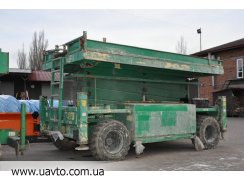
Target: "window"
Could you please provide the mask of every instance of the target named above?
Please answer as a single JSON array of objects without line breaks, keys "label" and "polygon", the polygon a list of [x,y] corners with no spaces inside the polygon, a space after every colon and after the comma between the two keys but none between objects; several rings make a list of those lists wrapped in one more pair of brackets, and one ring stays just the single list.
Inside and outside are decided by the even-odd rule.
[{"label": "window", "polygon": [[243,78],[243,58],[239,58],[238,60],[237,58],[237,64],[236,62],[237,66],[237,78]]}]

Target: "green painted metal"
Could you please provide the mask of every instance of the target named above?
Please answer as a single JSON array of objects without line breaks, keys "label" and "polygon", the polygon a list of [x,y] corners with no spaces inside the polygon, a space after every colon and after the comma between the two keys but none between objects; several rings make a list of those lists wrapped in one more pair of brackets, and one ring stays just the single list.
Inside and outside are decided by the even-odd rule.
[{"label": "green painted metal", "polygon": [[207,108],[196,108],[196,112],[201,113],[215,112],[216,112],[219,110],[215,107],[211,107]]},{"label": "green painted metal", "polygon": [[187,105],[185,104],[165,104],[167,105],[161,104],[155,104],[151,105],[149,104],[145,104],[141,103],[141,105],[139,104],[135,107],[135,111],[147,111],[145,112],[152,111],[156,112],[161,111],[187,111]]},{"label": "green painted metal", "polygon": [[[83,77],[85,78],[75,79],[75,89],[77,92],[84,91],[88,93],[89,99],[89,105],[96,105],[96,106],[105,104],[109,105],[114,104],[121,104],[125,102],[131,102],[135,101],[140,102],[143,100],[143,96],[145,97],[145,101],[155,102],[168,101],[174,101],[178,102],[181,99],[187,97],[187,85],[181,84],[160,83],[156,82],[138,81],[115,80],[112,78],[111,80],[107,79],[93,78],[89,78]],[[174,91],[178,89],[182,91]]]},{"label": "green painted metal", "polygon": [[0,131],[0,144],[7,144],[8,136],[9,138],[9,132],[12,130],[2,129]]},{"label": "green painted metal", "polygon": [[59,94],[58,98],[59,102],[58,111],[58,119],[59,121],[58,120],[58,124],[59,122],[58,127],[61,128],[62,112],[62,108],[63,92],[63,66],[64,60],[65,59],[61,58],[60,63],[60,67],[59,82],[59,91],[58,95]]},{"label": "green painted metal", "polygon": [[78,144],[88,144],[88,117],[87,98],[87,94],[82,92],[78,92],[80,93],[77,93],[77,101],[78,115],[79,133],[79,137],[77,141],[80,143]]},{"label": "green painted metal", "polygon": [[[21,103],[20,118],[20,130],[17,132],[7,129],[0,129],[0,144],[6,144],[14,148],[15,150],[16,156],[18,156],[20,152],[22,156],[23,155],[25,150],[27,149],[26,145],[29,144],[28,140],[26,140],[26,105],[25,103]],[[18,136],[19,135],[21,136]]]},{"label": "green painted metal", "polygon": [[[101,62],[106,62],[122,64],[130,65],[163,69],[176,71],[191,72],[199,75],[210,74],[223,74],[223,68],[220,60],[212,60],[184,55],[154,50],[130,46],[111,43],[107,43],[103,42],[86,39],[86,35],[85,35],[65,44],[68,48],[68,53],[66,56],[65,63],[66,65],[70,64],[92,62],[92,61]],[[52,55],[53,51],[49,52],[46,54],[44,61],[43,69],[46,70],[50,69],[51,67],[50,61],[54,58]]]},{"label": "green painted metal", "polygon": [[49,106],[51,107],[47,107],[47,111],[46,111],[48,115],[48,119],[47,117],[46,121],[47,119],[46,123],[47,123],[46,125],[48,130],[61,130],[60,126],[59,128],[60,122],[58,119],[58,108],[56,108]]},{"label": "green painted metal", "polygon": [[136,139],[141,141],[141,143],[149,143],[158,142],[169,141],[173,141],[183,139],[189,139],[193,138],[193,135],[195,134],[187,133],[185,134],[180,134],[164,135],[159,135],[150,137],[146,137],[138,138]]},{"label": "green painted metal", "polygon": [[216,105],[214,107],[204,108],[196,108],[196,112],[202,114],[207,114],[212,116],[216,118],[217,122],[218,121],[222,132],[225,132],[227,129],[227,122],[226,105],[226,97],[224,96],[219,96]]},{"label": "green painted metal", "polygon": [[219,119],[218,120],[220,124],[221,130],[223,131],[227,131],[227,119],[226,104],[226,97],[224,96],[222,96],[218,98],[218,115]]},{"label": "green painted metal", "polygon": [[[83,145],[89,143],[88,133],[92,130],[91,126],[104,119],[115,119],[125,124],[132,135],[132,141],[138,141],[145,143],[171,140],[191,138],[196,134],[196,114],[206,114],[215,116],[224,128],[226,121],[224,111],[224,104],[219,104],[213,107],[203,108],[197,108],[191,104],[183,104],[181,100],[189,98],[188,85],[198,85],[195,83],[189,82],[187,78],[211,75],[223,74],[223,67],[220,61],[216,60],[211,60],[166,52],[159,51],[135,47],[110,43],[101,42],[87,39],[86,32],[84,35],[65,44],[66,49],[62,50],[59,49],[47,51],[44,57],[43,70],[52,70],[51,91],[51,95],[54,95],[54,76],[55,72],[60,72],[60,80],[58,96],[59,100],[59,108],[53,108],[53,100],[54,96],[51,96],[51,106],[46,105],[47,100],[42,97],[40,103],[41,118],[47,130],[58,130],[66,137],[76,140],[77,144]],[[77,105],[64,107],[62,104],[63,94],[63,79],[68,79],[73,81],[73,92],[72,100]],[[69,75],[64,76],[65,72]]]},{"label": "green painted metal", "polygon": [[54,93],[55,89],[54,84],[53,85],[55,78],[55,71],[54,73],[55,70],[53,66],[54,66],[52,63],[51,73],[51,77],[50,90],[51,94],[50,95],[50,106],[53,107],[54,95],[55,91]]},{"label": "green painted metal", "polygon": [[48,104],[46,98],[42,96],[40,96],[39,100],[40,100],[39,104],[39,108],[40,112],[39,110],[41,125],[40,123],[41,128],[41,132],[47,129],[47,123],[48,125],[46,114],[46,109],[48,106]]},{"label": "green painted metal", "polygon": [[89,109],[88,112],[88,114],[92,114],[90,115],[95,114],[117,114],[121,113],[123,114],[132,112],[128,109],[113,109],[115,108],[111,109],[108,109],[104,108],[106,109],[102,108],[96,109],[92,108],[94,109]]},{"label": "green painted metal", "polygon": [[9,53],[5,52],[2,52],[0,48],[0,74],[5,74],[9,72]]},{"label": "green painted metal", "polygon": [[[58,126],[59,130],[61,128],[62,114],[62,109],[63,91],[63,76],[64,72],[63,71],[64,63],[64,59],[62,58],[56,58],[58,59],[53,59],[51,63],[51,74],[50,91],[51,93],[50,106],[53,107],[53,102],[55,97],[57,97],[59,101],[58,110],[58,117],[57,115],[58,122]],[[58,73],[59,73],[59,81],[55,81],[55,74]],[[56,92],[55,94],[55,87],[57,84],[59,89],[57,94]],[[59,68],[55,67],[55,64],[57,61],[58,65]],[[50,114],[53,114],[53,112],[50,112]]]},{"label": "green painted metal", "polygon": [[73,74],[71,78],[69,75],[66,77],[67,79],[72,78],[88,78],[99,79],[114,80],[125,81],[142,82],[147,82],[158,83],[175,84],[179,84],[192,85],[197,85],[195,86],[199,85],[195,82],[189,82],[173,80],[169,81],[170,80],[154,80],[139,78],[122,77],[114,77],[102,76],[96,75],[95,77],[90,75],[74,74]]},{"label": "green painted metal", "polygon": [[[64,111],[63,114],[63,119],[62,123],[69,125],[78,125],[78,112],[79,114],[77,107],[68,107],[64,110],[62,111]],[[69,134],[70,135],[72,135],[71,131]]]},{"label": "green painted metal", "polygon": [[134,140],[136,141],[140,141],[143,143],[153,142],[157,140],[162,140],[160,141],[168,140],[172,140],[189,137],[189,135],[193,136],[196,131],[196,114],[195,105],[187,104],[156,104],[158,105],[152,104],[130,104],[131,108],[133,111],[128,121],[132,121],[135,125]]},{"label": "green painted metal", "polygon": [[26,105],[25,103],[21,103],[21,113],[20,128],[20,143],[21,149],[24,149],[25,148],[25,144],[26,140],[25,142],[26,128]]}]

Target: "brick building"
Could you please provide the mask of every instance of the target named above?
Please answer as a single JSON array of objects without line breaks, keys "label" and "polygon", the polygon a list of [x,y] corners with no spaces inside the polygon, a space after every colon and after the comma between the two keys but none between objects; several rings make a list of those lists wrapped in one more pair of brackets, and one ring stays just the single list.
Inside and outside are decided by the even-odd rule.
[{"label": "brick building", "polygon": [[225,95],[226,92],[231,92],[230,96],[227,100],[227,106],[231,106],[235,102],[232,102],[232,97],[238,98],[238,105],[244,107],[244,66],[244,38],[239,40],[238,40],[218,46],[198,52],[193,54],[193,56],[197,56],[202,57],[214,59],[219,59],[223,61],[224,73],[223,75],[211,76],[198,79],[200,84],[199,93],[200,97],[208,98],[210,103],[213,104],[216,98],[215,94],[216,95]]}]

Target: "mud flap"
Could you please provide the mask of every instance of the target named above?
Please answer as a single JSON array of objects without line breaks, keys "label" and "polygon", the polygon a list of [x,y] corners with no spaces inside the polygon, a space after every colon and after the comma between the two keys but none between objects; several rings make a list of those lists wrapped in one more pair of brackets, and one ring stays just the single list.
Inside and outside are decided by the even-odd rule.
[{"label": "mud flap", "polygon": [[205,147],[204,146],[202,142],[198,136],[194,136],[193,140],[194,138],[194,144],[196,151],[200,151],[204,150]]},{"label": "mud flap", "polygon": [[59,131],[48,131],[47,134],[51,139],[54,145],[60,150],[71,150],[75,149],[78,145],[75,143],[76,142],[67,138],[64,138],[63,134]]},{"label": "mud flap", "polygon": [[56,142],[58,140],[64,140],[64,137],[60,131],[49,131],[48,134],[51,138],[53,142]]}]

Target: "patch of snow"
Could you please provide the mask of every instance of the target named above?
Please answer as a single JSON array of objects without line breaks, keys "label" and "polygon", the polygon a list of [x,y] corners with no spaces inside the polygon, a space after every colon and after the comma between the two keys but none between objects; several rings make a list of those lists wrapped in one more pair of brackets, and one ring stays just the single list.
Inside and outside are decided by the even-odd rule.
[{"label": "patch of snow", "polygon": [[197,164],[193,164],[192,166],[197,167],[209,167],[211,165],[201,164],[195,163]]},{"label": "patch of snow", "polygon": [[237,160],[239,158],[235,157],[228,157],[227,160]]}]

